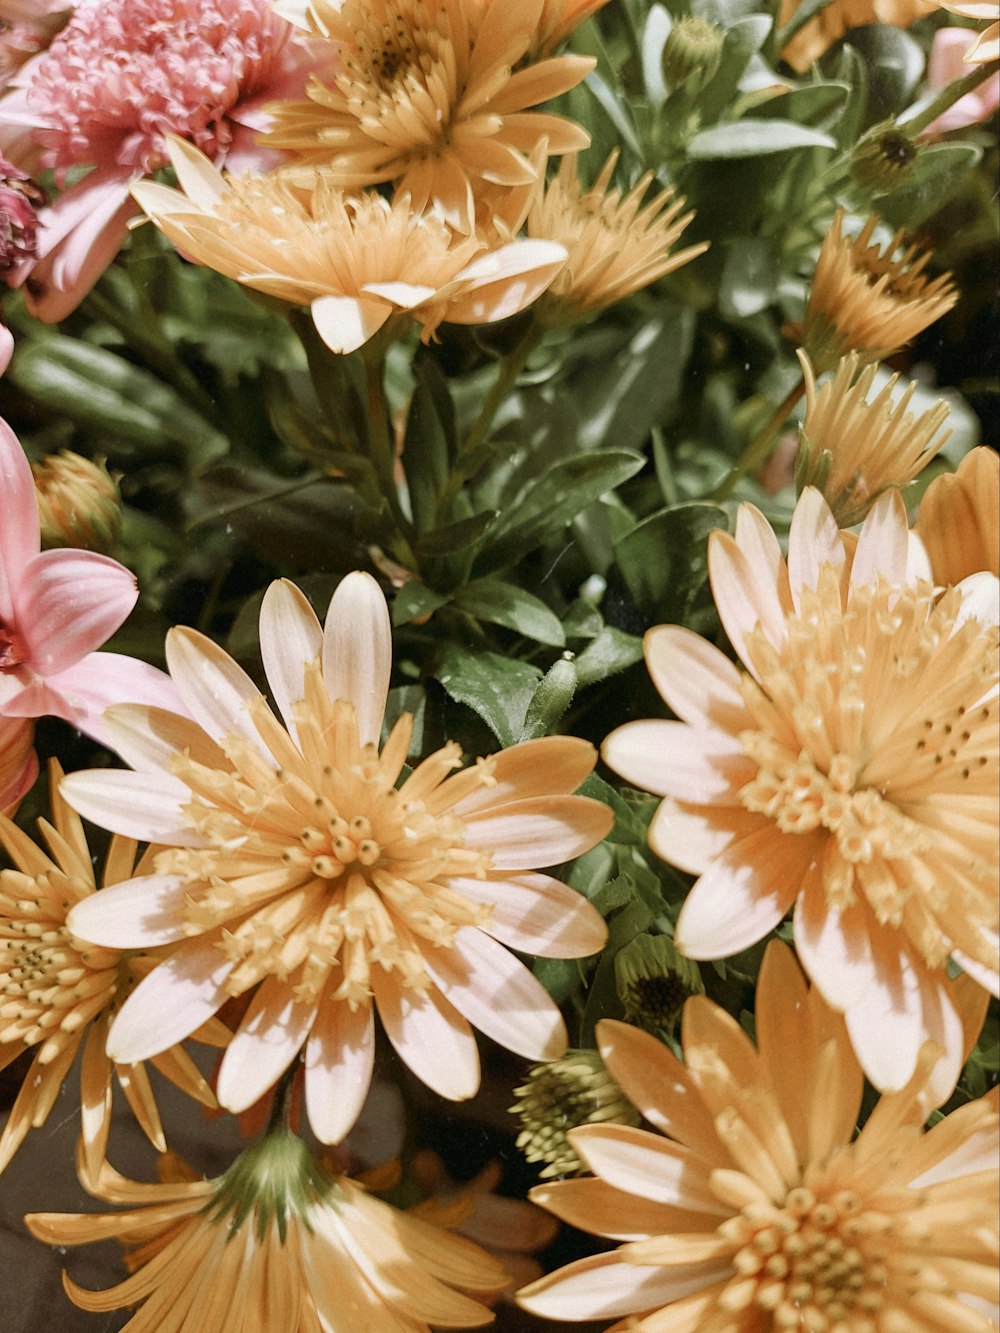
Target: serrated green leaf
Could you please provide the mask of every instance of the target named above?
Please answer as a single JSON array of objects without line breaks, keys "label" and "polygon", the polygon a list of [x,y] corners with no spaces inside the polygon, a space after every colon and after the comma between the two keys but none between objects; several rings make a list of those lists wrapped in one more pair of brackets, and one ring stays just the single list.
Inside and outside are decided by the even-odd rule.
[{"label": "serrated green leaf", "polygon": [[450,642],[442,645],[436,668],[432,673],[452,699],[473,709],[484,721],[504,747],[514,744],[521,733],[527,709],[542,674],[538,668],[515,659],[488,652],[475,653],[456,643]]},{"label": "serrated green leaf", "polygon": [[481,620],[506,627],[537,642],[561,648],[565,645],[565,636],[561,622],[544,602],[524,589],[495,578],[483,578],[465,586],[454,596],[453,605]]},{"label": "serrated green leaf", "polygon": [[698,160],[753,158],[803,148],[836,148],[836,141],[828,134],[793,121],[759,118],[745,118],[730,124],[718,125],[697,134],[688,144],[688,152],[691,158]]}]

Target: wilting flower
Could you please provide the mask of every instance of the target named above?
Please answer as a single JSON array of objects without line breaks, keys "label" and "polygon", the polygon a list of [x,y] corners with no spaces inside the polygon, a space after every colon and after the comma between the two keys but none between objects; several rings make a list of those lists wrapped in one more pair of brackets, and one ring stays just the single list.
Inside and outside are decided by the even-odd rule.
[{"label": "wilting flower", "polygon": [[271,106],[275,126],[263,141],[298,154],[305,167],[320,167],[339,187],[352,190],[389,181],[410,198],[417,213],[433,207],[464,234],[474,230],[476,187],[523,185],[537,179],[529,157],[543,138],[553,156],[586,147],[591,139],[581,127],[563,118],[529,109],[576,86],[595,65],[591,58],[569,54],[524,64],[523,59],[536,42],[543,5],[534,0],[347,0],[339,7],[330,0],[312,0],[304,17],[311,36],[328,39],[331,58],[328,78],[313,74],[305,98]]},{"label": "wilting flower", "polygon": [[706,241],[671,254],[671,249],[695,214],[682,214],[686,202],[669,187],[643,203],[653,173],[648,173],[623,197],[617,189],[608,189],[618,154],[611,153],[593,186],[584,191],[578,181],[575,154],[563,158],[557,175],[538,198],[528,217],[528,236],[561,243],[568,253],[568,259],[549,289],[545,305],[546,318],[555,323],[577,319],[620,300],[696,258],[709,247]]},{"label": "wilting flower", "polygon": [[927,552],[935,582],[953,586],[973,574],[984,571],[1000,577],[1000,456],[988,447],[976,447],[963,458],[956,472],[943,474],[929,485],[920,503],[915,530]]},{"label": "wilting flower", "polygon": [[839,526],[847,528],[861,521],[879,496],[891,487],[903,488],[924,468],[951,435],[940,430],[949,417],[948,405],[940,400],[918,417],[906,410],[918,385],[912,381],[897,400],[893,398],[899,375],[892,376],[869,403],[868,396],[878,370],[874,365],[859,370],[859,359],[853,352],[839,363],[834,377],[817,390],[816,379],[806,355],[798,353],[805,378],[807,403],[796,464],[796,487],[814,486],[822,492]]},{"label": "wilting flower", "polygon": [[520,1119],[523,1127],[516,1139],[528,1162],[544,1162],[541,1178],[577,1173],[586,1169],[566,1135],[581,1125],[599,1123],[638,1124],[638,1117],[595,1049],[572,1050],[553,1062],[534,1066],[529,1072],[528,1081],[514,1090],[517,1101],[509,1110]]},{"label": "wilting flower", "polygon": [[216,1092],[223,1106],[238,1112],[259,1099],[304,1048],[306,1106],[313,1128],[326,1143],[340,1140],[355,1122],[369,1086],[374,1052],[374,1008],[402,1060],[440,1096],[470,1098],[479,1086],[478,1054],[470,1023],[527,1059],[555,1059],[567,1046],[563,1018],[543,987],[504,945],[543,956],[574,957],[596,952],[607,937],[603,920],[582,895],[533,868],[562,863],[595,845],[610,830],[611,812],[598,801],[572,795],[597,758],[590,744],[567,736],[528,741],[459,771],[460,747],[450,743],[424,761],[397,787],[410,744],[413,718],[404,714],[377,751],[391,666],[391,637],[386,603],[374,579],[357,572],[340,582],[323,630],[300,590],[285,581],[271,584],[261,607],[260,635],[263,665],[286,732],[248,677],[210,640],[186,628],[171,630],[166,647],[170,671],[196,724],[164,711],[137,707],[109,710],[108,722],[135,772],[89,772],[67,778],[63,791],[78,810],[117,831],[175,847],[157,856],[156,872],[75,907],[70,928],[88,941],[123,948],[181,942],[169,960],[155,968],[124,1004],[110,1032],[108,1051],[121,1062],[142,1059],[182,1038],[233,997],[258,987],[220,1067]]},{"label": "wilting flower", "polygon": [[984,574],[939,596],[929,582],[907,580],[908,535],[905,511],[896,491],[879,498],[865,522],[851,560],[825,501],[811,488],[797,501],[785,563],[767,520],[750,504],[740,507],[735,539],[719,531],[709,538],[709,572],[717,609],[744,672],[708,642],[681,626],[659,626],[646,634],[646,660],[657,689],[681,720],[629,722],[605,740],[604,757],[627,780],[665,797],[650,825],[649,843],[664,860],[700,876],[682,907],[674,935],[677,950],[699,960],[734,955],[768,934],[794,905],[794,941],[806,971],[830,1004],[845,1013],[847,1028],[866,1074],[880,1089],[900,1088],[912,1075],[922,1043],[930,1036],[947,1051],[946,1067],[956,1078],[962,1048],[955,994],[946,969],[951,955],[983,985],[997,988],[998,775],[996,582]]},{"label": "wilting flower", "polygon": [[77,169],[92,168],[44,212],[38,259],[26,272],[28,308],[46,321],[57,321],[73,310],[118,251],[136,207],[129,195],[129,184],[166,164],[166,136],[172,133],[189,139],[215,160],[226,160],[234,168],[273,162],[276,154],[258,149],[254,136],[269,123],[261,108],[269,99],[302,91],[308,57],[290,25],[272,13],[268,0],[104,0],[80,5],[46,52],[23,71],[19,87],[0,102],[0,144],[18,141],[23,151],[25,126],[31,127],[30,159],[16,153],[21,165],[51,168],[60,184]]},{"label": "wilting flower", "polygon": [[[952,104],[923,131],[923,137],[931,138],[987,120],[1000,104],[1000,72],[996,72],[977,87]],[[936,30],[933,37],[927,65],[927,83],[932,90],[939,90],[969,72],[964,59],[970,34],[968,29],[948,27]]]},{"label": "wilting flower", "polygon": [[102,462],[95,462],[69,450],[62,450],[56,455],[48,455],[31,468],[35,482],[42,541],[47,546],[73,546],[106,552],[115,546],[122,528],[122,511],[117,483]]},{"label": "wilting flower", "polygon": [[997,8],[993,0],[937,0],[938,5],[949,12],[987,25],[976,37],[966,53],[964,59],[965,63],[981,64],[1000,59],[1000,21],[997,17]]},{"label": "wilting flower", "polygon": [[439,216],[417,214],[403,195],[391,203],[377,194],[347,197],[324,176],[314,174],[308,187],[299,188],[286,174],[224,177],[188,144],[173,141],[170,155],[184,193],[149,181],[133,187],[134,195],[155,223],[185,254],[251,287],[290,302],[308,305],[320,337],[336,353],[356,350],[394,318],[420,322],[426,342],[443,320],[467,324],[489,323],[520,311],[548,286],[565,261],[565,249],[547,241],[515,241],[487,253],[482,242],[472,237],[457,237]]},{"label": "wilting flower", "polygon": [[[0,814],[0,842],[16,868],[0,870],[0,1068],[30,1048],[37,1048],[0,1139],[0,1172],[8,1165],[30,1129],[44,1125],[81,1046],[82,1154],[87,1169],[93,1176],[103,1156],[110,1128],[113,1071],[144,1133],[162,1151],[166,1146],[152,1086],[142,1064],[114,1064],[104,1053],[109,1025],[123,998],[154,963],[151,957],[89,946],[73,938],[65,923],[70,907],[97,892],[94,867],[81,821],[57,792],[62,771],[54,761],[50,767],[52,822],[39,821],[48,854]],[[216,1105],[212,1092],[187,1054],[177,1045],[152,1059],[157,1069],[193,1097],[210,1106]],[[107,887],[134,874],[136,843],[117,837],[112,839],[102,883]],[[214,1019],[197,1037],[216,1045],[225,1045],[230,1033]]]},{"label": "wilting flower", "polygon": [[879,218],[871,215],[856,238],[842,237],[843,211],[839,210],[821,247],[800,339],[818,374],[833,370],[844,355],[854,350],[864,362],[882,360],[894,353],[954,305],[959,297],[948,273],[929,281],[923,272],[933,253],[912,243],[904,248],[904,232],[900,229],[883,248],[870,242]]},{"label": "wilting flower", "polygon": [[616,1125],[574,1130],[570,1138],[595,1177],[537,1187],[530,1197],[572,1224],[622,1242],[617,1249],[572,1263],[519,1292],[518,1302],[535,1313],[562,1320],[620,1318],[607,1333],[792,1333],[799,1330],[990,1333],[997,1320],[998,1090],[955,1111],[921,1136],[924,1119],[952,1090],[935,1073],[936,1048],[928,1042],[905,1089],[882,1098],[854,1138],[864,1084],[840,1019],[805,982],[788,948],[774,941],[765,955],[756,998],[757,1049],[732,1017],[702,996],[688,1000],[683,1017],[684,1063],[651,1035],[605,1019],[596,1029],[603,1057],[623,1088],[658,1133]]},{"label": "wilting flower", "polygon": [[108,738],[100,717],[109,703],[127,700],[177,706],[177,695],[165,674],[147,663],[118,654],[93,652],[122,624],[138,597],[134,576],[118,562],[99,554],[76,550],[40,551],[39,519],[32,473],[19,442],[6,423],[0,420],[0,493],[4,497],[0,529],[0,716],[30,718],[51,714],[65,719],[105,743]]},{"label": "wilting flower", "polygon": [[442,1328],[475,1328],[493,1320],[489,1309],[463,1293],[493,1294],[509,1280],[501,1264],[469,1241],[371,1197],[355,1181],[328,1173],[293,1135],[278,1131],[243,1153],[223,1176],[205,1181],[172,1156],[161,1160],[161,1183],[142,1184],[123,1178],[106,1163],[93,1184],[81,1175],[83,1185],[100,1200],[125,1207],[116,1214],[28,1214],[25,1223],[36,1238],[61,1247],[117,1237],[123,1245],[130,1278],[104,1292],[88,1292],[64,1274],[64,1287],[76,1306],[95,1312],[142,1304],[124,1329],[179,1333],[183,1330],[266,1329],[268,1333],[313,1333],[317,1330],[390,1330],[394,1333],[429,1333],[429,1323]]},{"label": "wilting flower", "polygon": [[[849,30],[877,23],[906,28],[928,12],[925,0],[833,0],[801,27],[782,48],[781,55],[797,72],[802,73]],[[795,16],[803,0],[782,0],[778,28],[784,28]]]},{"label": "wilting flower", "polygon": [[34,730],[34,720],[23,718],[8,718],[0,715],[0,812],[12,816],[21,799],[33,784],[38,772],[38,761],[33,748]]}]

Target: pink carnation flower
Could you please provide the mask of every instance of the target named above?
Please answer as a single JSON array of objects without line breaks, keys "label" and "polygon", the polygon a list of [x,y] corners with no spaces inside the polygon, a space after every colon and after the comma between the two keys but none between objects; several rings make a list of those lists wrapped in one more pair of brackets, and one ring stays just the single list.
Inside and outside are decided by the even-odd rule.
[{"label": "pink carnation flower", "polygon": [[[36,253],[38,221],[35,207],[44,200],[42,194],[26,175],[11,164],[0,153],[0,281],[10,282],[10,276],[24,260],[31,260]],[[13,350],[13,338],[9,330],[0,322],[0,376],[7,370]]]},{"label": "pink carnation flower", "polygon": [[[8,778],[11,789],[31,784],[24,762],[15,774],[6,771],[6,747],[21,744],[24,735],[5,721],[52,715],[65,719],[107,745],[102,715],[107,705],[129,701],[176,709],[183,705],[167,675],[144,662],[118,654],[93,652],[123,623],[138,597],[134,576],[117,561],[91,552],[68,549],[41,552],[38,512],[31,468],[13,431],[0,419],[0,494],[4,498],[0,523],[0,787]],[[5,787],[0,792],[0,806],[12,798]]]},{"label": "pink carnation flower", "polygon": [[14,89],[0,104],[0,145],[27,169],[52,168],[60,184],[77,168],[93,168],[44,212],[38,259],[19,275],[27,282],[29,308],[42,319],[55,323],[73,310],[120,248],[130,218],[138,211],[128,192],[130,184],[166,164],[165,138],[171,134],[190,140],[216,162],[226,161],[231,168],[260,169],[278,160],[274,151],[256,148],[256,133],[267,125],[263,105],[303,91],[309,53],[287,22],[273,14],[265,0],[83,0],[47,51],[24,68]]},{"label": "pink carnation flower", "polygon": [[[923,131],[923,138],[937,138],[946,133],[980,123],[990,117],[1000,104],[1000,71],[949,107]],[[969,73],[969,67],[964,58],[968,49],[970,30],[962,28],[941,28],[934,34],[927,66],[927,79],[929,87],[935,92]]]}]

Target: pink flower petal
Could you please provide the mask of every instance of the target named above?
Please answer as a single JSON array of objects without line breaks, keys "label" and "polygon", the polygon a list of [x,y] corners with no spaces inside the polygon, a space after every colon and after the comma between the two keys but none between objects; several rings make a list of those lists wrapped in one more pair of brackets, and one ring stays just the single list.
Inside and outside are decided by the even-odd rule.
[{"label": "pink flower petal", "polygon": [[730,1211],[712,1192],[709,1185],[712,1164],[684,1146],[642,1129],[624,1125],[589,1125],[569,1131],[570,1142],[591,1171],[616,1188],[652,1201],[681,1207],[713,1217],[725,1217]]},{"label": "pink flower petal", "polygon": [[171,674],[187,710],[212,738],[222,743],[228,735],[235,734],[249,741],[266,760],[274,762],[250,717],[248,706],[264,697],[252,680],[232,658],[207,637],[186,626],[169,630],[166,641],[166,657]]},{"label": "pink flower petal", "polygon": [[113,1022],[108,1041],[108,1056],[118,1063],[132,1064],[158,1054],[186,1038],[218,1011],[229,997],[225,984],[234,964],[220,953],[215,935],[194,939],[182,945],[167,959],[156,966],[128,997]]},{"label": "pink flower petal", "polygon": [[359,571],[347,575],[338,586],[329,605],[323,633],[323,674],[331,697],[352,702],[356,712],[361,744],[378,744],[380,737],[392,665],[391,625],[385,599],[376,581],[369,575]]},{"label": "pink flower petal", "polygon": [[294,705],[304,700],[304,669],[307,664],[320,658],[322,650],[322,630],[316,615],[304,594],[288,579],[272,582],[265,594],[260,608],[260,648],[265,673],[276,705],[293,737],[297,735],[293,715]]},{"label": "pink flower petal", "polygon": [[475,927],[464,927],[457,932],[453,948],[426,949],[424,955],[428,971],[449,1002],[477,1028],[506,1048],[533,1060],[552,1060],[565,1052],[568,1040],[562,1016],[544,987],[512,953]]},{"label": "pink flower petal", "polygon": [[[167,709],[140,703],[116,704],[104,714],[103,725],[110,745],[130,767],[141,772],[171,775],[171,764],[175,756],[186,751],[196,762],[225,771],[229,766],[224,754],[198,725],[187,717]],[[164,674],[159,672],[174,691],[173,682]]]},{"label": "pink flower petal", "polygon": [[0,418],[0,493],[3,497],[3,513],[0,525],[0,620],[10,624],[14,618],[14,599],[25,567],[40,549],[39,523],[34,482],[28,461],[20,444],[10,427]]},{"label": "pink flower petal", "polygon": [[796,898],[808,868],[821,850],[821,841],[813,836],[783,834],[771,825],[730,846],[695,883],[683,906],[676,925],[675,942],[681,953],[696,959],[724,958],[750,947],[780,923]]},{"label": "pink flower petal", "polygon": [[105,710],[111,705],[132,704],[148,705],[175,713],[184,713],[184,705],[174,684],[166,673],[147,663],[124,655],[102,651],[90,654],[47,680],[51,696],[46,711],[62,717],[111,748],[116,748],[104,720]]},{"label": "pink flower petal", "polygon": [[769,566],[756,550],[748,554],[727,534],[715,529],[709,537],[708,560],[711,586],[717,610],[729,640],[749,670],[754,671],[747,658],[746,637],[760,627],[771,644],[778,649],[783,648],[787,640],[785,612]]},{"label": "pink flower petal", "polygon": [[733,734],[749,724],[740,689],[741,672],[727,657],[705,639],[682,626],[665,625],[651,628],[644,637],[644,649],[647,668],[657,690],[675,713],[685,722],[695,726],[716,726]]},{"label": "pink flower petal", "polygon": [[629,783],[658,795],[669,796],[693,804],[733,804],[738,790],[756,776],[758,765],[745,754],[738,738],[719,730],[696,728],[686,723],[654,719],[626,723],[612,732],[602,744],[603,760]]},{"label": "pink flower petal", "polygon": [[329,1001],[322,1005],[305,1049],[305,1088],[306,1106],[311,1126],[320,1141],[328,1144],[340,1142],[355,1124],[368,1094],[373,1071],[375,1044],[373,1011],[369,1004],[352,1011],[348,1003]]},{"label": "pink flower petal", "polygon": [[615,1318],[657,1309],[687,1294],[722,1280],[731,1272],[731,1265],[724,1264],[660,1267],[646,1267],[627,1263],[615,1252],[577,1260],[532,1283],[517,1293],[518,1304],[530,1312],[552,1320],[573,1321]]},{"label": "pink flower petal", "polygon": [[394,975],[376,967],[372,973],[372,985],[380,1018],[387,1035],[400,1057],[419,1079],[439,1095],[452,1100],[465,1100],[475,1095],[481,1081],[478,1050],[469,1024],[440,993],[431,987],[426,990],[403,989]]},{"label": "pink flower petal", "polygon": [[807,873],[794,914],[794,940],[802,966],[832,1008],[842,1013],[859,1002],[873,978],[874,970],[871,946],[870,930],[874,923],[867,908],[861,902],[841,910],[828,902],[820,865]]},{"label": "pink flower petal", "polygon": [[219,1069],[216,1092],[220,1104],[233,1113],[242,1112],[259,1100],[277,1081],[291,1063],[306,1041],[317,1010],[316,1004],[301,1003],[295,1000],[288,985],[268,976],[257,990],[235,1036],[228,1046]]},{"label": "pink flower petal", "polygon": [[547,875],[526,873],[501,879],[489,877],[481,880],[454,876],[447,881],[449,886],[471,900],[492,907],[491,923],[483,928],[490,936],[519,951],[539,956],[570,958],[589,956],[604,946],[607,936],[607,927],[602,917],[581,893]]},{"label": "pink flower petal", "polygon": [[193,831],[183,808],[191,799],[189,788],[167,774],[137,773],[114,770],[92,770],[68,775],[60,785],[61,794],[78,813],[102,827],[138,840],[193,847],[207,846],[209,841]]},{"label": "pink flower petal", "polygon": [[596,800],[575,796],[552,796],[507,803],[494,814],[488,813],[470,818],[466,824],[464,842],[467,847],[488,851],[492,855],[494,872],[523,870],[558,865],[590,849],[609,833],[613,825],[613,815],[609,808]]},{"label": "pink flower petal", "polygon": [[117,949],[143,949],[176,942],[186,938],[185,908],[189,887],[183,877],[174,875],[151,875],[132,879],[92,894],[75,905],[67,916],[67,928],[76,936],[91,943]]}]

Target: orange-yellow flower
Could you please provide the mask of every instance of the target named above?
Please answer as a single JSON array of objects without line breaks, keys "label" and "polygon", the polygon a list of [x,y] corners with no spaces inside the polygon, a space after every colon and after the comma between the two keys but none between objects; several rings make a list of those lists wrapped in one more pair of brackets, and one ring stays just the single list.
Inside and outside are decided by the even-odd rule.
[{"label": "orange-yellow flower", "polygon": [[75,1305],[101,1313],[124,1306],[142,1306],[124,1328],[135,1333],[204,1333],[231,1328],[246,1333],[316,1333],[320,1330],[383,1330],[394,1333],[430,1333],[429,1328],[471,1328],[492,1322],[492,1313],[464,1291],[488,1296],[504,1287],[509,1279],[501,1264],[469,1241],[371,1197],[355,1181],[328,1173],[295,1137],[279,1131],[243,1153],[222,1177],[202,1180],[176,1158],[161,1159],[161,1183],[143,1184],[125,1179],[104,1162],[95,1183],[81,1177],[87,1190],[108,1203],[124,1206],[120,1211],[102,1214],[29,1214],[25,1223],[36,1238],[61,1247],[117,1238],[126,1248],[125,1263],[132,1276],[108,1290],[95,1292],[82,1288],[64,1273],[64,1287]]},{"label": "orange-yellow flower", "polygon": [[883,248],[869,242],[880,219],[871,215],[856,238],[842,235],[844,211],[838,210],[820,250],[802,331],[801,340],[818,374],[833,370],[844,355],[853,350],[864,362],[884,360],[955,305],[959,295],[947,273],[929,281],[924,272],[933,252],[904,242],[904,230],[899,230]]},{"label": "orange-yellow flower", "polygon": [[338,186],[352,190],[389,181],[410,197],[417,212],[433,206],[457,229],[468,234],[474,229],[476,189],[481,185],[519,186],[536,179],[528,156],[544,138],[550,155],[586,148],[591,138],[580,126],[559,116],[530,109],[575,87],[595,65],[592,59],[570,54],[524,63],[529,52],[553,30],[543,0],[345,0],[341,7],[328,0],[311,0],[303,17],[310,36],[330,42],[331,64],[328,80],[313,74],[305,99],[272,104],[273,127],[262,141],[298,153],[304,165],[323,169]]},{"label": "orange-yellow flower", "polygon": [[545,316],[554,322],[573,320],[617,302],[691,261],[709,248],[706,241],[673,253],[672,248],[694,216],[693,211],[683,213],[686,201],[669,188],[644,201],[653,173],[647,173],[625,196],[609,186],[618,156],[617,151],[609,157],[591,188],[583,189],[578,181],[576,155],[565,156],[555,177],[537,199],[528,216],[527,227],[530,237],[560,243],[568,253],[567,261],[549,288]]},{"label": "orange-yellow flower", "polygon": [[477,237],[458,237],[438,215],[417,213],[406,196],[399,196],[391,203],[375,193],[354,197],[343,194],[327,177],[310,172],[308,184],[299,186],[287,173],[225,177],[191,145],[174,139],[169,150],[183,192],[147,180],[133,187],[134,196],[157,226],[188,256],[252,288],[293,303],[308,306],[320,336],[335,353],[355,351],[392,320],[419,322],[427,342],[442,321],[476,325],[502,319],[523,309],[548,286],[565,261],[565,249],[551,242],[519,240],[491,249]]},{"label": "orange-yellow flower", "polygon": [[665,860],[700,876],[681,909],[674,939],[679,952],[700,960],[734,955],[768,934],[794,906],[794,939],[803,966],[831,1006],[841,1011],[865,1073],[881,1089],[898,1089],[912,1076],[922,1043],[930,1037],[944,1048],[953,1077],[961,1065],[961,1033],[947,967],[950,957],[995,993],[998,986],[998,655],[996,579],[982,574],[940,595],[930,582],[908,579],[909,531],[898,491],[875,502],[851,556],[819,492],[807,488],[795,506],[786,562],[770,525],[753,506],[740,507],[735,538],[718,531],[709,540],[709,572],[718,613],[744,671],[701,637],[682,627],[659,626],[646,635],[646,659],[655,685],[680,719],[629,722],[604,741],[603,756],[626,780],[664,797],[649,827],[650,846]]},{"label": "orange-yellow flower", "polygon": [[[69,931],[65,919],[74,904],[96,895],[94,867],[80,819],[58,793],[61,770],[55,760],[50,767],[52,822],[39,821],[49,854],[6,818],[0,815],[0,842],[17,868],[0,870],[0,1068],[31,1047],[36,1051],[0,1139],[0,1172],[8,1165],[30,1129],[42,1127],[52,1109],[78,1052],[83,1048],[80,1079],[84,1162],[93,1175],[104,1153],[110,1128],[113,1071],[138,1121],[151,1142],[162,1151],[166,1146],[152,1086],[142,1063],[112,1061],[104,1052],[108,1029],[125,996],[154,964],[154,957],[84,944]],[[183,1048],[172,1043],[152,1059],[156,1068],[190,1095],[210,1107],[217,1103],[210,1089]],[[116,836],[111,843],[102,883],[112,886],[134,874],[136,843]],[[224,1046],[230,1034],[217,1019],[196,1034],[213,1045]]]},{"label": "orange-yellow flower", "polygon": [[963,458],[956,472],[944,474],[933,481],[924,494],[919,507],[915,529],[927,552],[935,582],[953,586],[974,573],[985,571],[1000,577],[1000,456],[988,447],[976,447]]},{"label": "orange-yellow flower", "polygon": [[978,33],[964,58],[966,63],[981,64],[997,60],[1000,56],[1000,21],[997,17],[997,8],[995,0],[937,0],[938,5],[949,12],[975,21],[984,22],[987,26]]},{"label": "orange-yellow flower", "polygon": [[935,1070],[936,1048],[928,1042],[907,1087],[880,1100],[855,1138],[864,1082],[840,1019],[806,983],[788,948],[774,941],[765,955],[756,995],[756,1048],[733,1017],[701,995],[688,1000],[683,1017],[683,1063],[651,1035],[607,1019],[596,1027],[601,1051],[612,1073],[656,1132],[623,1126],[590,1126],[572,1131],[572,1142],[595,1176],[537,1187],[530,1196],[569,1223],[623,1243],[611,1251],[577,1261],[520,1291],[518,1301],[531,1311],[559,1320],[617,1319],[607,1333],[989,1333],[997,1327],[998,1090],[955,1111],[921,1135],[927,1112],[948,1097],[952,1085]]},{"label": "orange-yellow flower", "polygon": [[[833,0],[808,22],[782,47],[781,55],[797,72],[803,72],[849,30],[879,22],[905,28],[928,13],[925,0]],[[783,28],[795,17],[802,0],[782,0],[779,27]]]},{"label": "orange-yellow flower", "polygon": [[378,752],[391,666],[391,635],[387,605],[374,579],[357,572],[340,582],[323,629],[302,593],[289,582],[272,583],[261,606],[260,638],[265,672],[284,728],[248,676],[208,638],[182,627],[167,636],[167,661],[194,722],[158,709],[128,706],[106,713],[122,754],[137,770],[76,773],[62,784],[68,800],[104,826],[163,844],[155,874],[134,879],[74,908],[70,926],[79,937],[114,948],[173,943],[178,947],[129,997],[110,1031],[107,1049],[122,1062],[142,1059],[178,1041],[234,996],[254,993],[220,1067],[216,1091],[221,1105],[238,1113],[256,1102],[304,1050],[306,1107],[313,1128],[324,1142],[339,1142],[360,1114],[374,1067],[374,1010],[403,1061],[438,1094],[458,1101],[476,1093],[481,1075],[472,1024],[526,1059],[555,1059],[568,1044],[562,1016],[544,988],[505,946],[545,956],[576,957],[598,951],[607,936],[604,921],[583,896],[535,868],[560,864],[592,847],[610,830],[612,813],[600,802],[571,794],[591,771],[597,756],[589,743],[565,736],[526,742],[461,770],[460,747],[448,743],[401,780],[410,745],[413,718],[403,714]]}]

